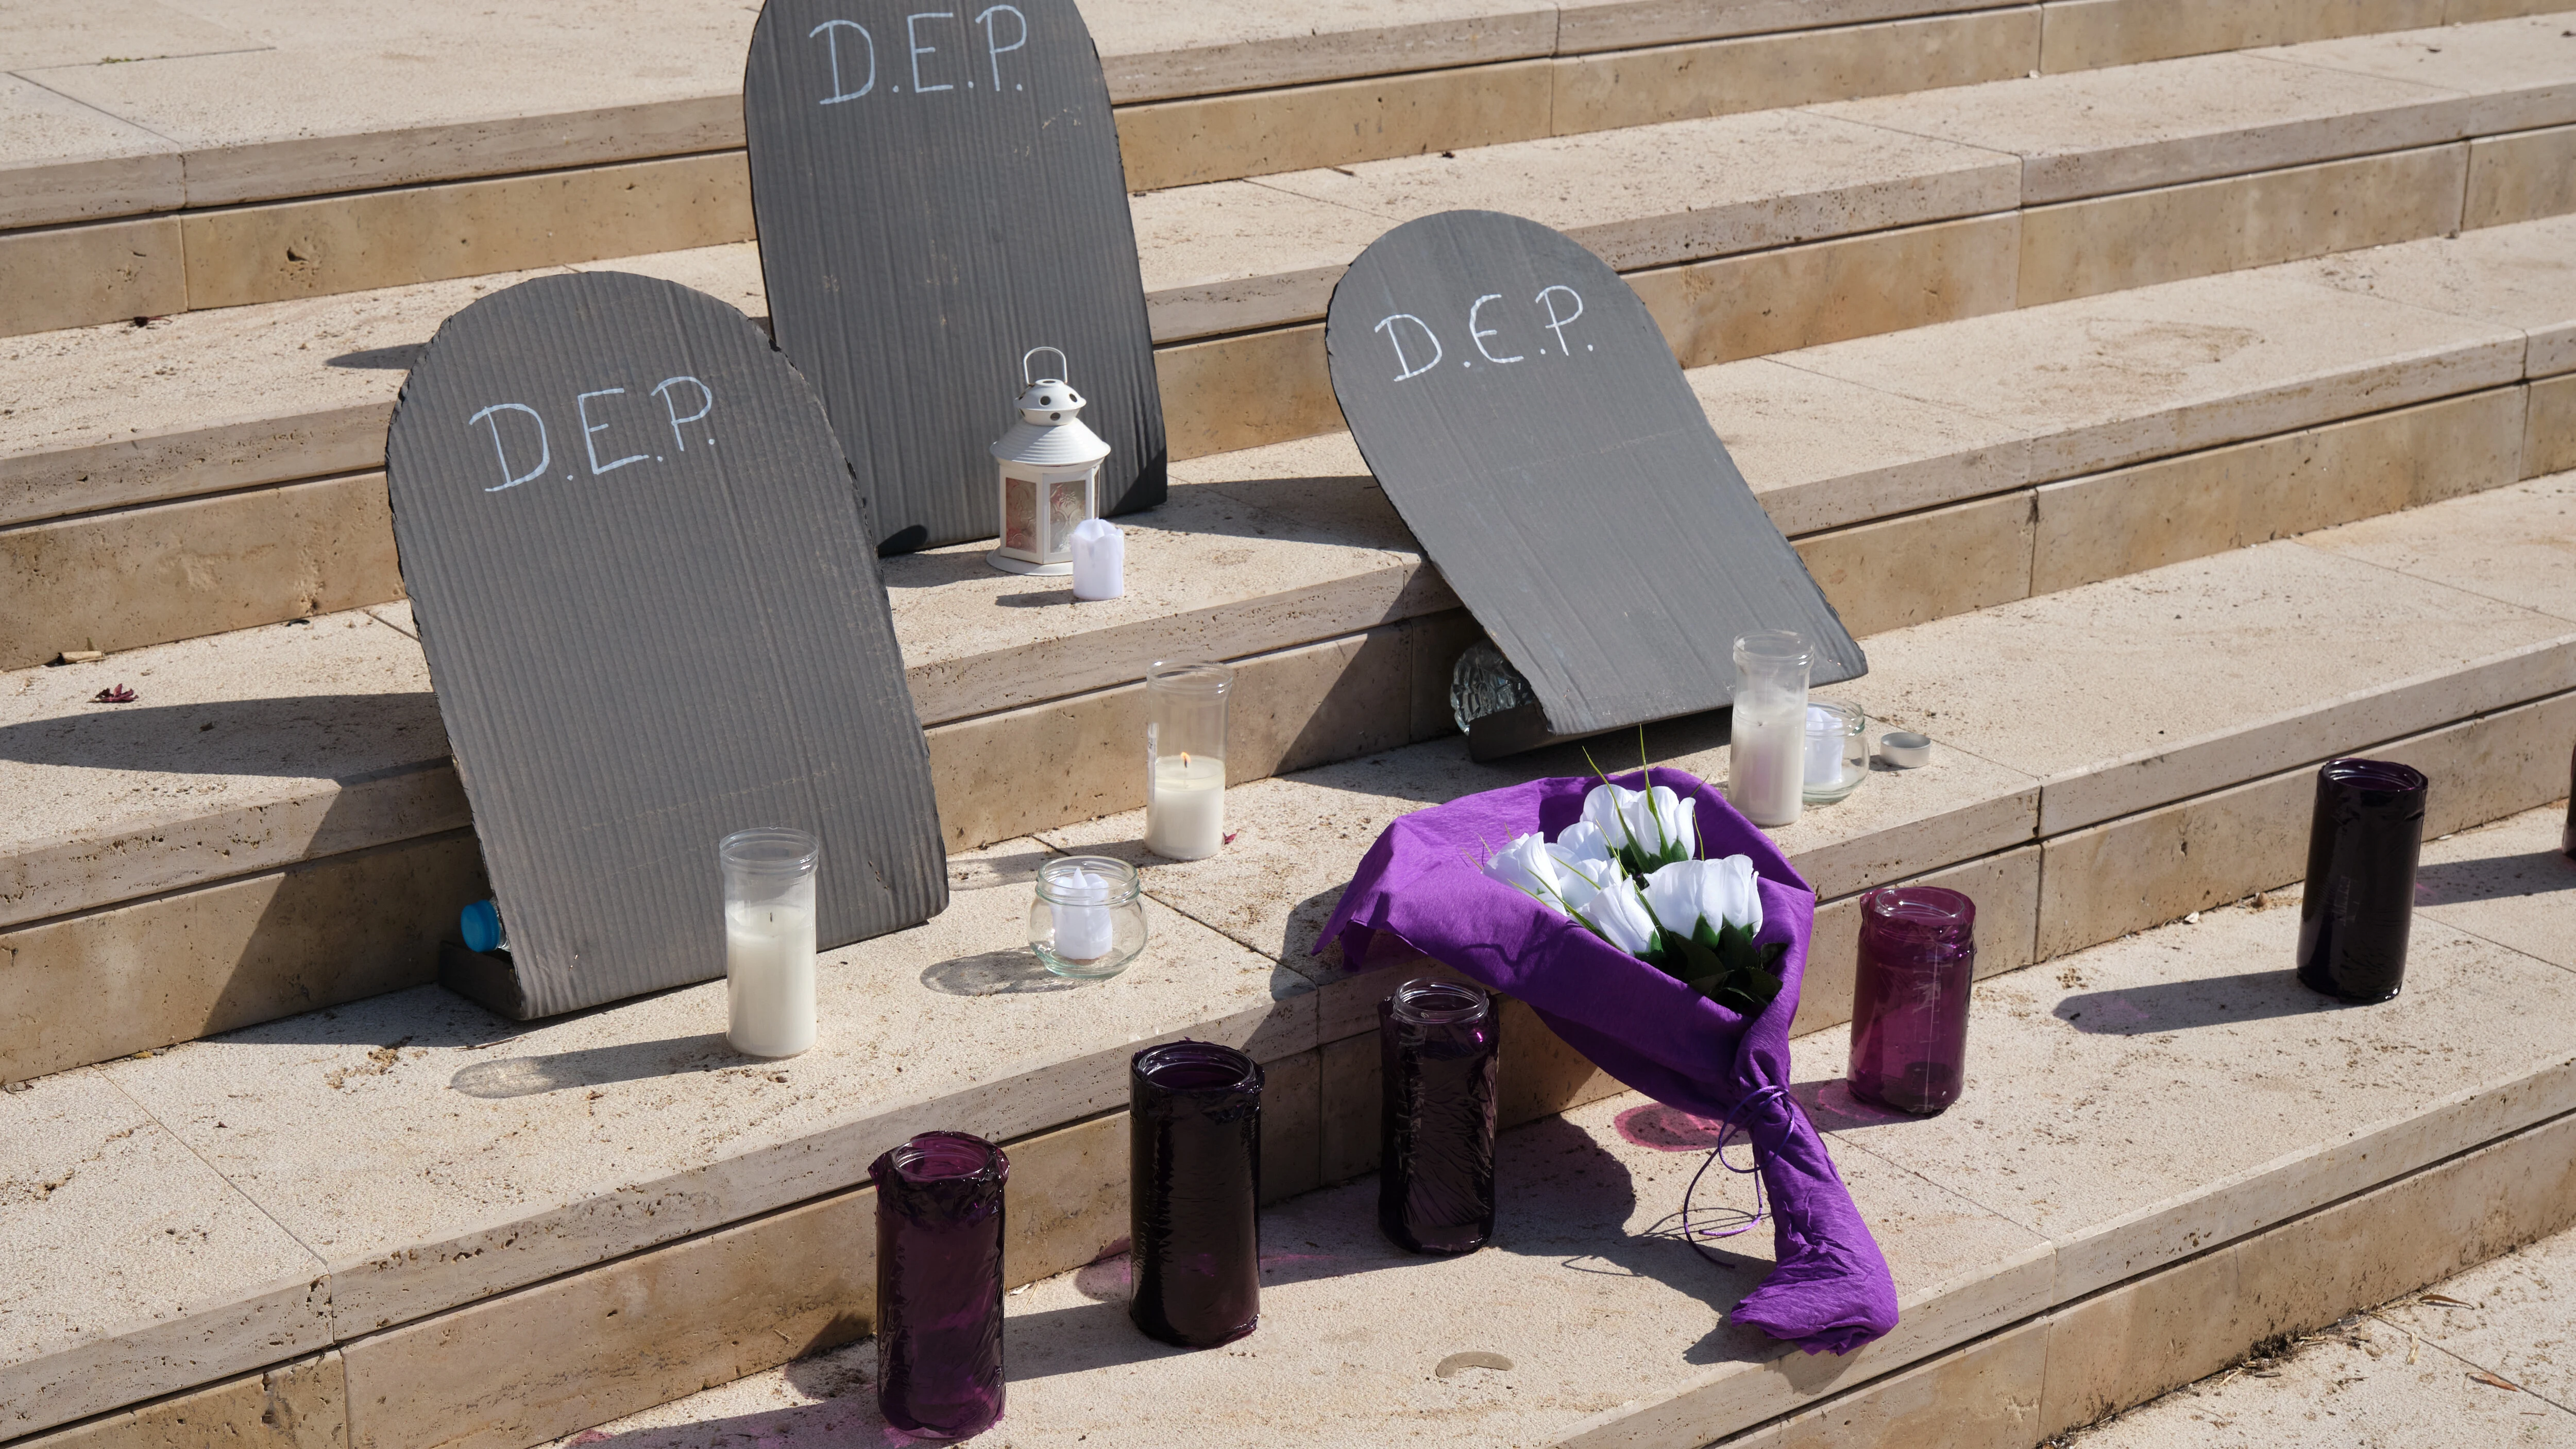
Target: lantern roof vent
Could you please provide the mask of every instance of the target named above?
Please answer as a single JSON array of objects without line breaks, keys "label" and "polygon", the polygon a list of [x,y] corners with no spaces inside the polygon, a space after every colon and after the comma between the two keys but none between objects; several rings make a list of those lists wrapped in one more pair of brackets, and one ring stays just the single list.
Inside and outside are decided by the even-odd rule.
[{"label": "lantern roof vent", "polygon": [[1029,361],[1040,352],[1054,352],[1063,372],[1064,353],[1053,347],[1034,348],[1023,357],[1024,389],[1016,402],[1022,419],[990,448],[998,461],[1046,467],[1086,466],[1104,461],[1112,449],[1078,417],[1087,401],[1062,377],[1029,378]]}]

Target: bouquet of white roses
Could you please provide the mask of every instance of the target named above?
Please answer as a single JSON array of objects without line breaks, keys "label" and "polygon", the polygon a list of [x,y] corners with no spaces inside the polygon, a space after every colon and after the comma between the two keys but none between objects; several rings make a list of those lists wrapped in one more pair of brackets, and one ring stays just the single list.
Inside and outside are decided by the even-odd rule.
[{"label": "bouquet of white roses", "polygon": [[1696,803],[1661,785],[1633,791],[1604,781],[1585,796],[1580,819],[1548,843],[1540,833],[1523,834],[1483,863],[1483,872],[1567,915],[1613,946],[1685,982],[1713,1001],[1748,1017],[1762,1011],[1782,988],[1776,965],[1788,943],[1755,944],[1764,915],[1752,860],[1741,854],[1715,860],[1697,858]]}]

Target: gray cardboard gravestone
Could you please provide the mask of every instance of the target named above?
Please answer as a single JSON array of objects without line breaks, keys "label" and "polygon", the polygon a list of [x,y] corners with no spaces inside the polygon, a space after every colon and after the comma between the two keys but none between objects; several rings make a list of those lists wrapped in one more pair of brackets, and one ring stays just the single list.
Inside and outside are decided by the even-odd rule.
[{"label": "gray cardboard gravestone", "polygon": [[1325,332],[1334,390],[1362,454],[1427,554],[1512,664],[1528,678],[1538,703],[1478,721],[1470,742],[1479,759],[1730,703],[1733,639],[1756,629],[1795,629],[1816,649],[1811,681],[1823,685],[1864,674],[1867,659],[1733,465],[1642,300],[1610,267],[1568,237],[1535,222],[1491,211],[1453,211],[1406,223],[1373,242],[1336,285]]},{"label": "gray cardboard gravestone", "polygon": [[1096,50],[1073,0],[1028,0],[934,12],[888,0],[768,0],[753,33],[743,88],[754,210],[773,327],[781,346],[810,380],[872,489],[878,542],[888,554],[997,534],[996,469],[987,448],[1014,421],[1022,355],[1041,344],[1064,349],[1070,381],[1091,399],[1083,418],[1113,449],[1099,480],[1102,511],[1119,514],[1158,505],[1166,496],[1166,440],[1117,136]]},{"label": "gray cardboard gravestone", "polygon": [[851,467],[810,390],[760,330],[733,307],[671,282],[610,272],[539,278],[479,300],[444,323],[407,381],[391,422],[386,467],[400,560],[441,711],[510,939],[508,962],[450,950],[442,979],[520,1020],[722,975],[726,956],[716,843],[734,829],[783,824],[819,835],[818,942],[827,949],[924,921],[946,906],[944,856],[926,754]]}]

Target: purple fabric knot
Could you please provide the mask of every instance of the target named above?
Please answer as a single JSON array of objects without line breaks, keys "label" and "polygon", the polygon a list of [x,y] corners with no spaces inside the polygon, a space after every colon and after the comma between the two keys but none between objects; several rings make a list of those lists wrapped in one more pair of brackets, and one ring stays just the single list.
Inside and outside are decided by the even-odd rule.
[{"label": "purple fabric knot", "polygon": [[[1781,1109],[1745,1123],[1773,1222],[1776,1266],[1730,1316],[1811,1352],[1846,1352],[1890,1332],[1899,1318],[1892,1276],[1813,1125],[1789,1098],[1788,1028],[1796,1013],[1814,912],[1815,895],[1776,846],[1701,780],[1666,768],[1652,778],[1694,801],[1705,857],[1746,854],[1754,865],[1765,920],[1755,944],[1783,943],[1781,992],[1755,1017],[1742,1017],[1477,868],[1492,848],[1535,830],[1552,837],[1577,819],[1593,780],[1559,777],[1473,795],[1399,818],[1388,826],[1363,859],[1314,948],[1338,942],[1349,965],[1359,966],[1381,933],[1533,1008],[1563,1040],[1627,1086],[1688,1114],[1731,1123],[1767,1104]],[[1630,789],[1647,783],[1639,771],[1612,781]]]}]

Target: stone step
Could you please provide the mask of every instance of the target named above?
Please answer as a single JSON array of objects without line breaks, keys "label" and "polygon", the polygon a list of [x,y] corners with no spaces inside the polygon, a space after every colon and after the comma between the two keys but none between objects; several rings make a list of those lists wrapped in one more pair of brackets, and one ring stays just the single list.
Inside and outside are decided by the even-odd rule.
[{"label": "stone step", "polygon": [[[2516,1175],[2564,1182],[2569,1136],[2564,1117],[2326,1210],[2253,1235],[2202,1259],[2142,1276],[2067,1310],[2002,1330],[1871,1381],[1867,1368],[1831,1376],[1830,1399],[1721,1443],[1771,1449],[1930,1442],[1962,1449],[2028,1449],[2035,1441],[2084,1449],[2168,1449],[2230,1441],[2298,1449],[2347,1449],[2356,1442],[2457,1449],[2576,1440],[2568,1372],[2557,1356],[2569,1319],[2576,1229],[2515,1246],[2568,1214],[2545,1207]],[[729,1433],[788,1448],[849,1442],[875,1429],[875,1343],[865,1339],[611,1422],[558,1446],[606,1442],[628,1449],[695,1449]],[[1071,1342],[1065,1308],[1087,1309],[1086,1334],[1115,1334],[1119,1259],[1040,1286],[1006,1332],[1013,1374],[1009,1442],[1062,1442],[1064,1427],[1027,1407],[1057,1408],[1087,1385],[1021,1384],[1052,1376],[1020,1369],[1031,1355],[1049,1365],[1097,1362],[1104,1345]],[[1466,1422],[1444,1442],[1497,1443],[1494,1399],[1530,1388],[1522,1362],[1503,1354],[1472,1365],[1434,1358],[1469,1326],[1442,1314],[1450,1338],[1377,1347],[1424,1386],[1378,1402],[1381,1427],[1444,1409]],[[1669,1161],[1631,1151],[1620,1119],[1660,1110],[1624,1096],[1550,1122],[1567,1158],[1614,1154],[1636,1187],[1671,1188]],[[1353,1330],[1341,1310],[1375,1291],[1366,1280],[1320,1304],[1283,1255],[1264,1305],[1312,1335]],[[1620,1223],[1672,1290],[1705,1293],[1667,1233]],[[1493,1250],[1513,1255],[1496,1273],[1539,1278],[1498,1301],[1526,1301],[1576,1262],[1531,1266],[1527,1230]],[[2058,1438],[2078,1416],[2128,1404],[2237,1350],[2255,1350],[2223,1372]],[[2361,1313],[2330,1319],[2338,1304],[2360,1307],[2393,1286],[2501,1250],[2491,1261]],[[1619,1375],[1625,1343],[1598,1346],[1557,1371],[1557,1392],[1578,1374]],[[1271,1383],[1229,1382],[1226,1389],[1258,1396],[1287,1372],[1272,1344],[1254,1343]],[[1333,1194],[1334,1226],[1353,1236],[1342,1214],[1371,1212],[1366,1185]],[[1540,1226],[1600,1234],[1597,1222],[1569,1222],[1540,1199]],[[1151,1403],[1140,1443],[1188,1404]],[[1505,1137],[1518,1161],[1549,1161],[1544,1146]],[[2470,1224],[2461,1208],[2500,1198],[2493,1218]],[[1362,1238],[1364,1264],[1391,1266],[1392,1254]],[[2373,1254],[2361,1265],[2333,1257],[2359,1239]],[[1337,1427],[1368,1412],[1361,1384]],[[2446,1230],[2467,1234],[2446,1243],[2407,1237]],[[1456,1273],[1437,1292],[1475,1291]],[[2212,1440],[2220,1429],[2244,1432],[2243,1440]],[[2298,1272],[2318,1271],[2318,1281],[2292,1286]]]},{"label": "stone step", "polygon": [[[2576,452],[2563,377],[2524,388],[2521,371],[2567,365],[2563,283],[2513,259],[2550,254],[2547,237],[2518,228],[2373,255],[2319,281],[2262,274],[2213,279],[1713,370],[1697,377],[1751,477],[1853,626],[1865,635],[2512,481],[2533,457]],[[0,915],[40,997],[103,976],[140,1004],[125,1016],[93,1016],[13,1069],[22,1076],[422,981],[453,904],[481,889],[467,824],[406,615],[398,605],[14,675],[0,749],[12,799]],[[1135,807],[1141,786],[1117,762],[1140,723],[1139,661],[1184,650],[1237,659],[1242,675],[1232,766],[1244,780],[1446,734],[1445,670],[1473,632],[1367,479],[1345,438],[1186,464],[1173,503],[1136,521],[1137,593],[1113,604],[1049,607],[960,548],[890,561],[889,577],[952,847],[963,849]],[[89,696],[122,681],[145,696],[129,707],[94,706]],[[2177,335],[2219,341],[2198,360],[2173,355]],[[2432,307],[2511,320],[2519,327],[2447,320]]]},{"label": "stone step", "polygon": [[2576,1313],[2576,1233],[2562,1231],[2450,1278],[2262,1350],[2221,1372],[2079,1431],[2066,1442],[2084,1449],[2148,1449],[2204,1443],[2211,1430],[2226,1429],[2279,1449],[2338,1449],[2360,1438],[2422,1449],[2482,1449],[2503,1443],[2576,1443],[2576,1382],[2557,1352]]},{"label": "stone step", "polygon": [[[2111,476],[2051,495],[2052,508],[2124,498],[2132,482],[2175,496],[2252,463],[2276,493],[2303,469],[2334,474],[2378,499],[2312,507],[2283,493],[2248,514],[2191,518],[2186,552],[2304,528],[2569,466],[2576,293],[2576,220],[2553,218],[2381,249],[2352,258],[2195,279],[1694,370],[1714,423],[1854,627],[1869,631],[2027,592],[2033,533],[2016,491],[2148,463],[2150,473]],[[388,601],[401,594],[379,473],[385,412],[421,336],[483,284],[457,282],[370,296],[182,317],[151,327],[50,334],[0,362],[0,391],[19,383],[29,404],[0,421],[0,550],[35,587],[0,596],[0,667],[28,667],[67,649],[113,650]],[[997,615],[990,605],[1017,590],[975,566],[964,547],[890,566],[900,611],[918,586],[941,583],[943,651],[991,640],[979,668],[1025,687],[948,701],[939,680],[915,674],[926,718],[935,722],[1127,680],[1152,638],[1120,633],[1108,668],[1067,678],[1020,655],[1061,633],[1057,611]],[[1317,534],[1264,515],[1280,537],[1409,550],[1343,437],[1183,461],[1175,477],[1215,483],[1271,515],[1353,525]],[[751,250],[738,246],[620,263],[702,286],[758,315],[763,305]],[[1354,608],[1311,621],[1333,627],[1216,640],[1235,654],[1314,641],[1391,618],[1383,571],[1335,554],[1371,578]],[[1925,575],[1923,555],[1893,546],[1926,530],[1975,533],[1978,568]],[[2308,461],[2319,440],[2281,435],[2389,412],[2344,434],[2345,457]],[[1980,508],[1831,537],[1808,537],[1983,497]],[[2100,557],[2041,568],[2047,588],[2113,565]],[[2269,437],[2275,443],[2182,465],[2176,455]],[[1152,517],[1175,531],[1211,525],[1176,506]],[[1289,586],[1249,573],[1226,584],[1279,593]],[[2392,411],[2448,397],[2438,416]],[[1351,508],[1313,501],[1316,478]],[[1082,613],[1140,617],[1134,603]],[[1448,607],[1437,589],[1419,607]]]},{"label": "stone step", "polygon": [[[1981,982],[1972,1013],[1967,1096],[1940,1119],[1894,1119],[1848,1096],[1837,1026],[1793,1042],[1793,1080],[1894,1269],[1904,1321],[1853,1356],[1809,1358],[1723,1318],[1770,1265],[1758,1231],[1704,1263],[1670,1229],[1708,1128],[1585,1076],[1525,1013],[1510,1017],[1500,1236],[1486,1252],[1439,1262],[1400,1259],[1377,1238],[1366,1180],[1374,1147],[1371,1026],[1357,1007],[1421,964],[1281,960],[1244,948],[1156,883],[1157,952],[1115,981],[1061,989],[1011,962],[1034,844],[959,862],[958,903],[934,924],[836,955],[823,976],[832,1029],[807,1057],[752,1064],[723,1051],[721,988],[696,987],[522,1031],[432,990],[403,994],[44,1080],[0,1100],[14,1193],[0,1209],[0,1260],[29,1289],[0,1310],[0,1396],[29,1445],[102,1449],[265,1406],[270,1417],[355,1446],[537,1444],[866,1334],[873,1308],[866,1160],[933,1123],[1008,1141],[1014,1154],[1009,1249],[1012,1443],[1207,1444],[1296,1432],[1301,1443],[1635,1445],[1852,1443],[1939,1414],[1947,1445],[2022,1445],[2205,1374],[2265,1339],[2312,1328],[2576,1223],[2576,964],[2556,806],[2428,843],[2405,994],[2378,1008],[2333,1007],[2289,977],[2300,912],[2296,887]],[[1183,1033],[1244,1044],[1266,1062],[1264,1326],[1224,1354],[1179,1354],[1143,1343],[1123,1321],[1123,1063],[1136,1044]],[[876,1429],[863,1391],[819,1416],[707,1426],[783,1442],[849,1442]],[[1988,901],[1980,932],[1989,957],[2012,929]],[[1703,1195],[1740,1212],[1748,1198],[1732,1179]]]},{"label": "stone step", "polygon": [[[1664,279],[1667,287],[1814,287],[1836,273],[1842,290],[1785,314],[1746,308],[1741,325],[1779,334],[1795,320],[1817,342],[1891,307],[1949,315],[2240,266],[2564,211],[2576,108],[2561,20],[2536,16],[2043,76],[2039,8],[1965,5],[1862,25],[1422,71],[1393,88],[1384,77],[1157,103],[1121,113],[1137,216],[1149,291],[1170,291],[1166,336],[1274,325],[1311,312],[1334,271],[1391,220],[1438,205],[1510,203],[1643,266],[1677,265],[1895,227],[1982,166],[1980,214],[2034,213],[2027,235],[1995,222],[1971,236],[1891,236]],[[285,201],[197,200],[221,169],[191,164],[185,211],[0,234],[1,335],[299,298],[737,240],[751,235],[742,152],[706,149],[709,101],[688,101],[689,154],[428,184],[399,171],[379,190]],[[1772,173],[1792,147],[1867,173],[1880,195],[1782,195]],[[224,72],[278,64],[281,51],[84,68],[93,84],[153,89],[156,66]],[[1904,271],[1937,264],[1942,286],[1870,286],[1902,258]],[[559,167],[583,150],[552,136],[542,154]],[[498,123],[487,129],[524,151],[533,137]],[[1260,260],[1245,270],[1245,227],[1258,228]],[[347,148],[307,138],[283,153]],[[2420,6],[2398,5],[2387,20],[2423,19]],[[646,145],[650,126],[606,132]],[[186,116],[155,116],[163,131],[186,131]]]},{"label": "stone step", "polygon": [[[1848,970],[1849,896],[1873,884],[1945,871],[1988,892],[2044,958],[2294,877],[2307,767],[2360,748],[2391,750],[2467,788],[2436,796],[2444,829],[2520,810],[2563,789],[2562,744],[2576,708],[2576,614],[2552,534],[2530,530],[2576,483],[2563,475],[1871,636],[1872,675],[1836,689],[1885,723],[1930,732],[1954,755],[1944,769],[1878,776],[1856,801],[1815,813],[1782,835],[1828,903],[1817,980]],[[95,666],[18,675],[27,715],[1,733],[13,797],[41,802],[12,822],[0,1071],[29,1077],[425,981],[455,907],[481,889],[464,807],[401,614],[384,610],[128,657],[186,660],[133,682],[145,697],[129,707],[85,707]],[[1579,750],[1475,768],[1453,738],[1236,787],[1237,843],[1218,861],[1151,869],[1179,907],[1202,910],[1263,959],[1298,958],[1360,842],[1396,813],[1532,771],[1583,771]],[[1134,729],[1132,688],[932,729],[934,771],[950,836],[1016,817],[1050,848],[1136,851],[1135,787],[1117,764]],[[1437,733],[1436,668],[1457,646],[1421,647],[1444,626],[1435,615],[1413,640],[1281,651],[1246,668],[1245,776],[1294,767],[1298,750],[1351,754],[1400,728]],[[1654,727],[1657,757],[1720,779],[1722,715]],[[2311,659],[2317,637],[2368,640],[2372,647]],[[2197,687],[2168,699],[2179,672]]]},{"label": "stone step", "polygon": [[[0,55],[0,119],[8,142],[0,226],[22,229],[0,274],[68,278],[78,288],[37,303],[58,319],[100,320],[236,301],[245,285],[329,290],[599,256],[606,211],[632,244],[644,232],[671,246],[747,236],[738,88],[753,11],[714,13],[655,3],[627,13],[615,46],[627,66],[599,66],[600,35],[575,27],[473,14],[435,2],[392,16],[319,24],[299,10],[251,3],[213,24],[164,11],[15,27]],[[1255,6],[1165,7],[1101,0],[1089,6],[1136,190],[1679,118],[2243,47],[2567,8],[2564,0],[2406,0],[2364,8],[2313,0],[2249,9],[2226,0],[2067,0],[2038,7],[1985,0],[1841,0],[1833,5],[1616,3],[1529,7],[1465,0],[1389,17],[1361,8],[1289,20]],[[384,240],[423,229],[468,231],[455,248]]]},{"label": "stone step", "polygon": [[[2221,1372],[2096,1423],[2041,1441],[2055,1449],[2196,1449],[2211,1442],[2261,1444],[2276,1449],[2349,1449],[2355,1442],[2452,1449],[2576,1441],[2566,1372],[2542,1346],[2560,1343],[2572,1309],[2567,1284],[2576,1265],[2576,1231],[2563,1230],[2459,1275],[2327,1324],[2314,1321],[2330,1295],[2299,1300],[2292,1315],[2273,1317],[2279,1338]],[[1976,1342],[1726,1442],[1763,1449],[1823,1449],[1879,1443],[1936,1443],[1968,1449],[2030,1449],[2029,1413],[2051,1394],[2046,1333],[2028,1331]],[[555,1449],[606,1442],[624,1449],[697,1449],[732,1433],[788,1449],[844,1443],[879,1424],[873,1405],[876,1345],[864,1339],[555,1441]],[[2298,1249],[2311,1234],[2289,1231],[2253,1240],[2263,1248]],[[2393,1197],[2370,1206],[2380,1221],[2413,1215]],[[2122,1299],[2153,1314],[2154,1278]],[[1108,1286],[1097,1271],[1075,1289],[1096,1304]],[[1506,1385],[1517,1365],[1473,1376]],[[1489,1363],[1450,1365],[1451,1378],[1465,1378]],[[2453,1174],[2434,1179],[2443,1186],[2475,1186]],[[2242,1432],[2242,1440],[2212,1440],[2219,1429]],[[2438,1271],[2439,1258],[2405,1266]],[[1010,1416],[1013,1444],[1026,1423]]]}]

